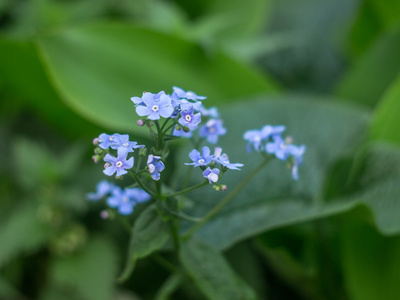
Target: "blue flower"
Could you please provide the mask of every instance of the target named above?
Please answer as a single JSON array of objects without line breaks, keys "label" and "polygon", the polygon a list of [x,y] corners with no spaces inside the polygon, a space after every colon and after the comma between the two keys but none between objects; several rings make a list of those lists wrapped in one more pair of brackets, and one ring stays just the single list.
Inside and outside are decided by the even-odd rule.
[{"label": "blue flower", "polygon": [[299,178],[298,171],[298,167],[302,164],[303,160],[303,154],[305,153],[306,147],[303,145],[294,148],[291,153],[293,157],[293,161],[291,170],[292,172],[292,177],[294,180],[298,180]]},{"label": "blue flower", "polygon": [[113,142],[114,144],[114,136],[115,134],[110,135],[103,133],[101,135],[100,133],[98,140],[99,138],[99,147],[104,149],[108,149]]},{"label": "blue flower", "polygon": [[214,183],[218,181],[219,178],[218,178],[220,171],[218,168],[215,168],[211,170],[209,166],[203,173],[202,173],[204,177],[208,179],[210,184],[214,182]]},{"label": "blue flower", "polygon": [[111,183],[105,180],[101,180],[96,186],[96,192],[94,193],[87,193],[86,196],[88,200],[94,201],[98,201],[104,197],[112,192],[115,186]]},{"label": "blue flower", "polygon": [[230,163],[228,155],[224,153],[222,155],[222,148],[218,147],[216,147],[214,153],[214,161],[229,169],[236,170],[240,170],[239,167],[243,167],[244,165],[240,163]]},{"label": "blue flower", "polygon": [[192,91],[188,91],[186,92],[182,89],[178,87],[174,86],[173,89],[173,95],[175,94],[177,97],[182,98],[183,98],[196,101],[199,100],[203,100],[207,98],[208,97],[203,96],[199,96],[193,92]]},{"label": "blue flower", "polygon": [[147,165],[152,178],[157,181],[160,179],[160,172],[164,170],[165,168],[165,166],[161,160],[160,161],[161,157],[159,156],[155,156],[151,154],[151,155],[148,156]]},{"label": "blue flower", "polygon": [[276,157],[281,160],[286,161],[293,152],[297,151],[296,148],[298,148],[294,145],[288,144],[283,140],[281,136],[277,135],[273,136],[273,142],[267,143],[265,147],[267,153],[271,154],[275,154]]},{"label": "blue flower", "polygon": [[208,109],[206,108],[202,105],[198,110],[201,114],[201,115],[213,118],[219,118],[219,116],[220,116],[217,108],[216,107],[212,107]]},{"label": "blue flower", "polygon": [[112,176],[115,172],[117,172],[116,176],[121,176],[127,173],[126,169],[131,169],[133,166],[134,162],[134,158],[132,156],[131,158],[127,160],[128,150],[129,149],[125,147],[121,147],[117,149],[118,154],[117,158],[110,155],[111,154],[106,154],[104,161],[105,161],[111,164],[102,172],[108,176]]},{"label": "blue flower", "polygon": [[136,106],[136,111],[139,116],[148,116],[148,119],[153,120],[157,120],[161,117],[167,118],[171,116],[174,110],[172,106],[170,97],[164,93],[158,97],[158,93],[155,97],[154,95],[148,96],[147,97],[148,93],[145,93],[146,97],[142,98],[144,105],[140,105]]},{"label": "blue flower", "polygon": [[186,133],[180,125],[181,129],[180,130],[176,129],[178,125],[176,125],[172,134],[172,135],[180,137],[189,138],[190,138],[194,135],[193,134],[191,131],[187,132]]},{"label": "blue flower", "polygon": [[200,154],[200,152],[198,150],[194,149],[189,153],[189,157],[191,158],[193,162],[191,163],[185,163],[185,165],[194,165],[194,167],[201,166],[206,166],[211,163],[213,159],[213,155],[210,155],[210,151],[209,147],[206,146],[202,148],[202,154]]},{"label": "blue flower", "polygon": [[205,137],[209,143],[210,143],[214,144],[218,142],[218,139],[220,135],[224,135],[226,133],[226,129],[221,125],[223,124],[222,120],[218,119],[211,119],[207,121],[205,125],[201,126],[199,132],[200,137]]},{"label": "blue flower", "polygon": [[263,149],[263,142],[268,140],[271,136],[272,138],[276,135],[279,135],[286,129],[285,126],[280,125],[276,126],[266,125],[260,130],[249,130],[244,133],[243,138],[249,142],[246,146],[246,151],[251,152],[253,148],[256,151],[262,151]]},{"label": "blue flower", "polygon": [[131,101],[137,106],[142,105],[140,106],[145,106],[145,101],[148,101],[153,99],[157,101],[158,100],[160,99],[161,95],[165,95],[165,93],[166,92],[162,91],[156,94],[155,94],[148,92],[143,92],[142,97],[131,97]]},{"label": "blue flower", "polygon": [[110,197],[108,197],[106,201],[108,205],[113,208],[117,208],[119,213],[123,215],[128,215],[132,213],[136,204],[144,202],[151,198],[149,194],[139,188],[135,188],[122,190],[120,187],[115,187]]},{"label": "blue flower", "polygon": [[134,149],[146,147],[143,145],[138,145],[138,143],[129,141],[129,135],[125,134],[127,135],[114,134],[114,140],[110,145],[112,149],[117,149],[120,147],[124,147],[128,149],[128,152],[134,152],[133,148]]},{"label": "blue flower", "polygon": [[201,115],[200,113],[194,114],[194,109],[193,105],[189,104],[183,104],[182,103],[181,108],[182,109],[180,113],[182,117],[178,120],[179,124],[180,124],[187,127],[191,130],[196,130],[197,126],[201,121]]}]

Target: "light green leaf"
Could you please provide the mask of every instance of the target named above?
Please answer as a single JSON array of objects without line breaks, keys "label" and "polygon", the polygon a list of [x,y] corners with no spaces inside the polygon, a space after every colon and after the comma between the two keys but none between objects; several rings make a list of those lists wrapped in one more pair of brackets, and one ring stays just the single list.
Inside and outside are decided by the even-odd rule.
[{"label": "light green leaf", "polygon": [[[203,187],[200,194],[198,191],[188,194],[195,204],[185,212],[191,216],[202,217],[260,163],[262,159],[259,153],[245,153],[246,142],[242,138],[244,131],[251,129],[260,129],[266,124],[278,125],[283,123],[287,128],[285,134],[294,138],[295,145],[305,144],[307,148],[303,164],[300,168],[300,179],[296,182],[291,177],[290,171],[282,161],[274,160],[261,172],[213,219],[198,232],[200,236],[217,248],[226,248],[239,241],[264,231],[338,213],[352,208],[356,204],[344,200],[326,204],[322,203],[323,186],[327,169],[341,156],[351,153],[362,139],[368,123],[368,114],[363,110],[333,103],[326,99],[286,96],[278,99],[267,97],[255,101],[250,99],[239,105],[232,105],[221,110],[228,132],[218,143],[229,156],[231,162],[242,162],[244,166],[241,171],[229,171],[221,181],[229,187],[225,193],[217,192],[210,187]],[[186,171],[183,162],[188,162],[190,148],[179,154],[181,160],[177,163],[183,175]],[[201,174],[193,172],[200,181]]]},{"label": "light green leaf", "polygon": [[228,264],[222,254],[217,250],[203,241],[192,239],[182,245],[180,253],[180,259],[183,265],[198,287],[209,300],[248,300],[257,299],[257,297],[253,290],[241,279],[237,276]]},{"label": "light green leaf", "polygon": [[38,45],[49,72],[49,76],[66,102],[82,115],[95,123],[121,130],[137,129],[137,133],[145,131],[145,128],[138,128],[135,123],[138,118],[130,98],[134,96],[141,96],[143,91],[154,92],[164,90],[168,93],[172,92],[172,86],[176,85],[186,90],[192,90],[201,95],[205,95],[212,99],[213,104],[225,102],[232,98],[274,90],[273,84],[258,74],[221,53],[216,53],[210,58],[198,45],[148,29],[119,24],[103,24],[65,30],[58,34],[39,39]]},{"label": "light green leaf", "polygon": [[399,145],[400,143],[400,131],[397,129],[400,128],[400,120],[399,116],[400,108],[400,75],[397,78],[387,91],[380,101],[379,105],[376,110],[373,117],[371,129],[371,137],[373,140],[377,140],[390,142]]},{"label": "light green leaf", "polygon": [[400,31],[396,30],[387,33],[381,36],[376,41],[372,47],[357,60],[341,80],[337,88],[336,94],[341,97],[346,101],[352,101],[368,105],[373,108],[400,72],[400,56],[397,54],[400,53]]},{"label": "light green leaf", "polygon": [[161,249],[166,242],[169,236],[169,224],[161,219],[157,212],[155,205],[151,205],[144,210],[140,215],[133,226],[129,249],[125,268],[119,279],[121,281],[125,281],[129,277],[133,270],[137,259],[145,257],[157,250]]},{"label": "light green leaf", "polygon": [[64,258],[60,257],[54,260],[49,271],[51,284],[64,289],[73,294],[78,294],[81,299],[90,300],[94,299],[101,300],[108,300],[113,298],[116,272],[116,252],[109,240],[104,238],[96,237],[91,240],[81,251],[71,256]]}]

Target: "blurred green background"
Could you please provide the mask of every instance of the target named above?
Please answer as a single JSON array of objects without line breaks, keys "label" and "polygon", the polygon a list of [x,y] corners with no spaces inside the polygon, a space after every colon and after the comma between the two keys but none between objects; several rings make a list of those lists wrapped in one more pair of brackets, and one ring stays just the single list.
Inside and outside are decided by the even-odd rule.
[{"label": "blurred green background", "polygon": [[[224,177],[228,188],[237,184],[258,162],[256,155],[247,154],[242,136],[245,130],[259,128],[266,124],[285,124],[296,143],[308,145],[298,183],[293,181],[284,165],[274,162],[246,188],[214,219],[197,233],[223,254],[232,269],[261,299],[344,299],[353,300],[400,299],[400,20],[400,0],[192,0],[0,0],[0,7],[0,273],[0,300],[29,299],[52,300],[222,299],[211,293],[201,295],[202,285],[171,276],[153,257],[140,260],[131,279],[121,285],[115,281],[124,265],[129,238],[119,222],[100,219],[101,203],[87,203],[85,197],[104,176],[100,167],[92,163],[92,139],[103,132],[129,133],[133,141],[146,142],[146,131],[136,126],[137,117],[129,97],[141,95],[143,91],[171,93],[174,85],[207,96],[206,107],[218,106],[228,131],[219,144],[235,162],[244,162],[243,171]],[[202,217],[221,196],[210,188],[189,194],[187,214]],[[181,178],[188,152],[183,143],[176,143],[168,163],[164,183],[173,184]],[[224,275],[216,264],[212,273],[217,283]],[[129,220],[133,222],[140,212],[140,207]],[[166,249],[162,255],[173,260]]]}]

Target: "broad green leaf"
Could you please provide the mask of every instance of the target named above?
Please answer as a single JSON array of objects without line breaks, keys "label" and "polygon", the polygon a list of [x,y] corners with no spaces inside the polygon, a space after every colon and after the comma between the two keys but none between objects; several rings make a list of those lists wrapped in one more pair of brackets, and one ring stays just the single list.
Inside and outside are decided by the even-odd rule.
[{"label": "broad green leaf", "polygon": [[19,299],[23,298],[19,291],[14,287],[5,279],[2,277],[0,277],[0,298],[3,299]]},{"label": "broad green leaf", "polygon": [[228,264],[222,254],[217,250],[203,241],[192,239],[182,244],[180,254],[180,259],[184,267],[194,281],[196,285],[207,298],[211,300],[233,300],[237,299],[246,300],[257,299],[257,297],[253,290],[241,279],[237,276]]},{"label": "broad green leaf", "polygon": [[136,130],[143,133],[146,129],[137,127],[135,123],[138,118],[130,98],[134,96],[141,96],[143,91],[154,92],[164,90],[168,93],[172,92],[172,86],[179,86],[186,90],[192,90],[201,95],[206,95],[214,104],[226,102],[230,99],[246,95],[275,90],[273,84],[252,70],[238,63],[221,53],[216,53],[211,56],[207,55],[201,47],[173,36],[160,33],[153,30],[121,24],[101,24],[63,30],[58,34],[38,39],[39,49],[48,70],[50,78],[65,101],[79,113],[95,123],[120,130]]},{"label": "broad green leaf", "polygon": [[52,263],[49,272],[49,282],[59,288],[65,289],[71,293],[79,295],[79,299],[90,300],[94,299],[103,300],[107,300],[112,299],[114,291],[116,271],[116,252],[109,240],[104,238],[96,237],[91,240],[81,251],[68,257],[60,257],[55,259]]},{"label": "broad green leaf", "polygon": [[140,215],[133,226],[129,249],[128,250],[127,260],[125,268],[119,279],[121,281],[125,281],[129,277],[133,270],[137,259],[145,257],[157,250],[161,249],[166,242],[169,236],[169,224],[161,219],[157,212],[155,205],[151,205],[144,210]]},{"label": "broad green leaf", "polygon": [[400,126],[400,120],[399,116],[400,108],[400,75],[397,78],[387,91],[380,101],[380,102],[374,114],[371,127],[371,138],[374,140],[378,140],[390,142],[399,145],[400,143],[400,132],[398,129]]},{"label": "broad green leaf", "polygon": [[400,31],[398,30],[386,33],[376,40],[373,46],[359,58],[341,80],[337,88],[336,94],[347,101],[352,101],[368,105],[374,107],[386,90],[395,79],[400,72],[400,56],[397,54],[400,53]]},{"label": "broad green leaf", "polygon": [[38,207],[33,203],[28,203],[22,205],[10,212],[8,216],[3,219],[0,224],[0,267],[18,255],[27,253],[27,252],[31,253],[47,242],[52,234],[52,230],[38,219]]},{"label": "broad green leaf", "polygon": [[[342,266],[347,289],[351,300],[399,299],[400,291],[399,281],[400,271],[399,267],[400,261],[400,237],[385,237],[379,234],[371,225],[360,221],[356,222],[349,222],[341,228]],[[352,217],[351,213],[348,217]]]},{"label": "broad green leaf", "polygon": [[[305,144],[307,148],[303,164],[300,168],[300,178],[297,182],[292,179],[290,172],[282,161],[274,160],[247,185],[242,191],[238,193],[230,204],[197,233],[217,248],[226,248],[239,241],[264,231],[338,213],[352,208],[355,204],[346,200],[324,204],[321,199],[326,172],[330,165],[343,155],[351,153],[362,139],[368,123],[368,114],[363,110],[354,107],[331,103],[326,99],[287,96],[278,98],[265,97],[258,100],[249,99],[244,103],[227,107],[221,111],[228,133],[218,143],[229,156],[231,162],[242,162],[244,166],[241,171],[229,171],[221,181],[228,186],[227,192],[217,192],[210,187],[203,187],[201,192],[196,191],[189,194],[189,198],[193,199],[194,205],[185,212],[191,216],[202,217],[261,162],[261,155],[255,152],[246,154],[245,147],[246,143],[242,137],[245,131],[251,129],[260,129],[266,124],[278,125],[283,123],[287,128],[285,134],[294,138],[295,145]],[[184,174],[188,166],[184,166],[182,162],[188,162],[190,149],[180,152],[179,170]],[[201,172],[193,172],[197,180],[201,180]]]},{"label": "broad green leaf", "polygon": [[[70,108],[63,103],[51,85],[45,74],[44,69],[36,52],[35,47],[32,43],[8,40],[0,38],[0,69],[0,80],[2,88],[10,100],[14,102],[14,99],[22,99],[27,106],[62,133],[66,134],[75,138],[81,136],[88,137],[92,137],[97,135],[101,129],[88,122],[72,112]],[[24,74],[22,77],[21,72]]]}]

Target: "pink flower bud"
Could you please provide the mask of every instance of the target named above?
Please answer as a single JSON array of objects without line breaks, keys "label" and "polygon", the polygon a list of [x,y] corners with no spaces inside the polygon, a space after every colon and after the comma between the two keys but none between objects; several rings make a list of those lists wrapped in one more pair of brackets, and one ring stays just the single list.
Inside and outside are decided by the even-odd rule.
[{"label": "pink flower bud", "polygon": [[141,119],[140,118],[137,122],[138,127],[139,126],[143,126],[144,125],[144,121]]},{"label": "pink flower bud", "polygon": [[93,139],[93,145],[97,146],[98,144],[99,146],[99,138],[97,137]]},{"label": "pink flower bud", "polygon": [[109,218],[109,214],[107,210],[102,210],[100,213],[100,217],[103,219],[108,219]]}]

